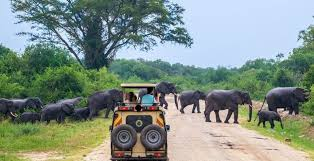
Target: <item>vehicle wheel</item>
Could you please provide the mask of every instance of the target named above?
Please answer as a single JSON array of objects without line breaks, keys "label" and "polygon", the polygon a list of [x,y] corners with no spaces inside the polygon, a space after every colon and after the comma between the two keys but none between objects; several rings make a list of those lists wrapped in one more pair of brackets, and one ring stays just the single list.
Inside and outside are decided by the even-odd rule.
[{"label": "vehicle wheel", "polygon": [[157,150],[159,149],[165,144],[166,140],[166,131],[162,128],[156,125],[148,125],[142,130],[140,138],[143,145],[146,149],[151,150]]},{"label": "vehicle wheel", "polygon": [[111,136],[111,140],[113,144],[113,145],[122,150],[126,150],[130,149],[136,144],[137,140],[137,134],[135,130],[132,126],[125,124],[124,125],[120,125],[112,130]]}]

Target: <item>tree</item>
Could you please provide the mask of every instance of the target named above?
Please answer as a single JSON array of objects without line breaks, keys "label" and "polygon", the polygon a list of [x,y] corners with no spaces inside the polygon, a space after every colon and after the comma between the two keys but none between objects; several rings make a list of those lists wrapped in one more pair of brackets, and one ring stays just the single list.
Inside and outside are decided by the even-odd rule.
[{"label": "tree", "polygon": [[275,72],[273,80],[273,85],[276,87],[290,87],[294,85],[293,79],[291,73],[288,71],[283,69],[279,69]]},{"label": "tree", "polygon": [[8,48],[4,46],[1,44],[0,45],[0,56],[3,56],[9,53],[12,53],[12,51]]},{"label": "tree", "polygon": [[190,47],[193,42],[187,31],[183,26],[184,24],[182,15],[185,10],[180,6],[167,0],[67,0],[51,0],[47,1],[29,0],[11,0],[12,4],[12,11],[17,14],[18,23],[30,23],[34,32],[21,32],[20,35],[26,35],[30,36],[30,40],[36,41],[51,42],[56,44],[65,46],[75,57],[82,66],[84,64],[79,56],[83,55],[85,64],[87,68],[99,69],[103,66],[108,66],[116,54],[118,50],[124,47],[133,47],[141,50],[148,51],[158,44],[158,40],[160,43],[171,42],[181,44]]},{"label": "tree", "polygon": [[35,44],[37,45],[32,45],[27,47],[24,52],[23,57],[23,58],[25,62],[28,66],[28,72],[33,72],[30,74],[39,73],[43,73],[46,68],[51,67],[58,67],[70,65],[76,63],[73,57],[71,57],[68,53],[68,52],[63,49],[50,44]]},{"label": "tree", "polygon": [[309,90],[313,84],[314,86],[314,63],[310,68],[308,72],[306,73],[305,74],[303,82],[303,86],[304,84]]}]

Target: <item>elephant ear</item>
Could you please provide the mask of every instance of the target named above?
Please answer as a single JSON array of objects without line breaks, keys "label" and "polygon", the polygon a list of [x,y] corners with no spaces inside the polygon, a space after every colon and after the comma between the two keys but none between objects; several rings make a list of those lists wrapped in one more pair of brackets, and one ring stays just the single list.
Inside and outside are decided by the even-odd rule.
[{"label": "elephant ear", "polygon": [[165,93],[166,94],[170,93],[168,87],[168,83],[166,82],[161,82],[157,84],[156,88],[157,92],[161,93]]},{"label": "elephant ear", "polygon": [[231,96],[231,100],[232,98],[233,102],[236,102],[238,104],[243,104],[242,93],[239,91],[234,91],[232,95]]},{"label": "elephant ear", "polygon": [[201,95],[201,92],[198,90],[196,90],[193,94],[193,98],[200,99]]},{"label": "elephant ear", "polygon": [[61,107],[62,111],[63,111],[67,114],[69,115],[73,113],[74,110],[72,106],[68,104],[61,104]]}]

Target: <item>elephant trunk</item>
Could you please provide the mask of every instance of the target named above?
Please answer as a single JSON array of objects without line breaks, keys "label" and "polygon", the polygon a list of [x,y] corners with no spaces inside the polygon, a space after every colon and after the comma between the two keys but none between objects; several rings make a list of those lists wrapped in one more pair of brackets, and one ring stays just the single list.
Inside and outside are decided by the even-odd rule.
[{"label": "elephant trunk", "polygon": [[174,99],[177,110],[178,110],[178,102],[177,95],[178,94],[174,93]]},{"label": "elephant trunk", "polygon": [[253,108],[252,104],[249,104],[249,117],[248,122],[250,122],[252,118],[252,108]]},{"label": "elephant trunk", "polygon": [[283,125],[282,120],[279,115],[278,122],[279,120],[280,124],[282,129],[284,129]]}]

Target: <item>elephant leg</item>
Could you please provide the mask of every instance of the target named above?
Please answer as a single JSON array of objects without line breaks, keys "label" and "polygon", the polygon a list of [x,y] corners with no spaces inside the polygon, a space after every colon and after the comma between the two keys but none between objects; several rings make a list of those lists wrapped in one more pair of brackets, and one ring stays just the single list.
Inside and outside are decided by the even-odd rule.
[{"label": "elephant leg", "polygon": [[226,119],[224,122],[225,123],[229,123],[229,119],[230,119],[233,112],[233,110],[229,109],[228,112]]},{"label": "elephant leg", "polygon": [[274,120],[272,119],[269,121],[272,129],[274,129],[275,124],[274,126]]},{"label": "elephant leg", "polygon": [[266,128],[266,125],[264,120],[263,123],[263,127]]},{"label": "elephant leg", "polygon": [[260,125],[262,121],[259,119],[259,121],[257,125],[257,126],[261,126]]},{"label": "elephant leg", "polygon": [[105,115],[105,118],[108,118],[109,116],[109,112],[110,114],[111,107],[107,107]]},{"label": "elephant leg", "polygon": [[216,118],[216,122],[219,123],[221,123],[222,122],[219,115],[219,110],[214,110]]},{"label": "elephant leg", "polygon": [[293,107],[289,108],[289,115],[292,115],[293,111]]},{"label": "elephant leg", "polygon": [[181,105],[180,113],[181,112],[183,115],[184,113],[184,108],[188,105]]},{"label": "elephant leg", "polygon": [[164,104],[166,106],[163,108],[167,109],[168,105],[168,103],[166,101],[164,96],[160,96],[160,105],[163,107]]},{"label": "elephant leg", "polygon": [[207,122],[211,122],[210,118],[210,114],[212,110],[212,109],[213,108],[208,105],[207,104],[204,112],[205,118],[206,123]]},{"label": "elephant leg", "polygon": [[165,99],[165,103],[164,101],[165,105],[164,109],[168,109],[168,104]]},{"label": "elephant leg", "polygon": [[195,105],[197,104],[193,104],[192,113],[195,113],[195,110],[197,106]]},{"label": "elephant leg", "polygon": [[46,123],[47,126],[50,122],[50,120],[47,120]]},{"label": "elephant leg", "polygon": [[238,119],[238,109],[237,107],[234,111],[234,122],[235,124],[239,124]]},{"label": "elephant leg", "polygon": [[294,111],[296,116],[297,115],[299,114],[299,109],[298,104],[294,105],[292,108]]},{"label": "elephant leg", "polygon": [[92,119],[94,115],[95,113],[96,115],[96,110],[91,108],[90,107],[90,112],[88,118],[89,120],[93,120]]},{"label": "elephant leg", "polygon": [[197,113],[202,113],[200,111],[200,107],[199,102],[198,100],[195,104],[195,109],[193,106],[193,110],[194,112],[196,107],[197,109]]}]

